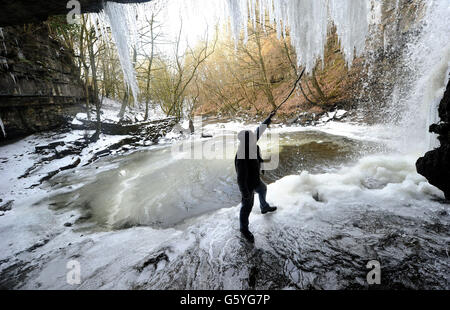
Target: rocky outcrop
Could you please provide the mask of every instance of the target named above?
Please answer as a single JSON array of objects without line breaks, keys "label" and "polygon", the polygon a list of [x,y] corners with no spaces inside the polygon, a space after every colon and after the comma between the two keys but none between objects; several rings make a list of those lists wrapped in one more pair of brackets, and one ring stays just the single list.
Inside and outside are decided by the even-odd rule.
[{"label": "rocky outcrop", "polygon": [[444,192],[446,199],[450,199],[450,80],[439,106],[439,115],[441,122],[430,126],[430,132],[438,134],[438,138],[440,142],[440,147],[428,152],[416,162],[417,171],[428,179],[429,183],[439,188]]},{"label": "rocky outcrop", "polygon": [[[175,126],[176,122],[176,118],[172,117],[168,118],[150,121],[132,123],[110,122],[102,122],[102,132],[109,135],[140,135],[144,138],[149,139],[155,141],[163,135],[162,133],[166,134],[168,132]],[[86,130],[84,129],[95,130],[96,128],[96,121],[81,119],[83,120],[77,120],[82,124],[71,124],[71,129]]]},{"label": "rocky outcrop", "polygon": [[[84,88],[79,77],[79,71],[74,62],[73,52],[63,48],[61,44],[50,37],[46,25],[42,24],[32,24],[34,25],[4,27],[0,33],[0,117],[3,122],[7,139],[23,136],[34,132],[56,128],[66,123],[67,118],[74,115],[78,112],[82,111],[83,107],[81,103],[85,96]],[[0,130],[0,141],[6,138]]]}]

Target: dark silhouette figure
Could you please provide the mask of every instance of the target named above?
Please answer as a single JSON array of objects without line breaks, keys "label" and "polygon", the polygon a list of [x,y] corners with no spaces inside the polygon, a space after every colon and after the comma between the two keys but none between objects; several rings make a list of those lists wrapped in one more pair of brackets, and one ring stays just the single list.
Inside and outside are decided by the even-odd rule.
[{"label": "dark silhouette figure", "polygon": [[249,223],[248,219],[253,207],[254,201],[254,192],[257,192],[259,196],[261,211],[263,214],[275,211],[277,207],[271,207],[266,201],[267,185],[260,179],[261,163],[263,162],[257,142],[266,129],[271,123],[271,119],[275,114],[273,111],[270,116],[257,128],[256,133],[246,130],[242,131],[238,134],[239,146],[235,159],[235,167],[237,175],[237,180],[242,197],[240,215],[240,230],[244,237],[250,242],[254,243],[254,237],[248,227]]}]

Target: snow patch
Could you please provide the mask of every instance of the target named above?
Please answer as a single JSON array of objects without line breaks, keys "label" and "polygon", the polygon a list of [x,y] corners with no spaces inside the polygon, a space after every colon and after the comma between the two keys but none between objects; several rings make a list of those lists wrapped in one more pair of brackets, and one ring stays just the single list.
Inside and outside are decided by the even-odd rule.
[{"label": "snow patch", "polygon": [[373,155],[362,159],[352,166],[344,167],[335,173],[328,173],[312,175],[305,171],[298,175],[287,176],[269,186],[267,199],[274,204],[287,208],[296,208],[300,205],[307,209],[325,208],[327,205],[338,206],[343,203],[349,204],[354,203],[374,204],[372,205],[395,207],[401,201],[426,200],[432,197],[444,198],[442,191],[429,184],[424,177],[417,174],[414,163],[416,159],[414,156],[394,155]]}]

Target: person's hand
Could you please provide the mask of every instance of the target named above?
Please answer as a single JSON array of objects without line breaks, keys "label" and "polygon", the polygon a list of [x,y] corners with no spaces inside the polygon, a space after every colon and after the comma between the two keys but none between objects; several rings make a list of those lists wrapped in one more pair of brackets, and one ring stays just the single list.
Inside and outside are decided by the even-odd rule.
[{"label": "person's hand", "polygon": [[272,111],[268,117],[266,117],[268,118],[264,120],[263,123],[264,124],[268,126],[270,125],[272,121],[272,117],[275,115],[275,111]]}]

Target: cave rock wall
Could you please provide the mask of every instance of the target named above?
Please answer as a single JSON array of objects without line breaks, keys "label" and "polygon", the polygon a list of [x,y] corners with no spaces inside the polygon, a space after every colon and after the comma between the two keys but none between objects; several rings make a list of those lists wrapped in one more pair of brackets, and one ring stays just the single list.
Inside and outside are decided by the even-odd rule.
[{"label": "cave rock wall", "polygon": [[75,64],[73,52],[64,48],[60,43],[50,37],[46,25],[41,23],[18,26],[2,27],[0,34],[0,117],[4,125],[6,137],[0,129],[0,141],[20,137],[32,133],[52,129],[64,125],[70,117],[83,110],[82,103],[85,97],[84,87],[79,77],[79,70]]}]

